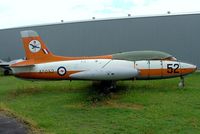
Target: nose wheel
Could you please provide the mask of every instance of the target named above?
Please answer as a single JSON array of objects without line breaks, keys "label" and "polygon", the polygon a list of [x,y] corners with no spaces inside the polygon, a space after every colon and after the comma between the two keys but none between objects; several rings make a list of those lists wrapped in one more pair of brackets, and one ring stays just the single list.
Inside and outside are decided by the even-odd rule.
[{"label": "nose wheel", "polygon": [[180,78],[180,81],[178,85],[181,89],[182,88],[185,86],[184,77],[182,75]]}]

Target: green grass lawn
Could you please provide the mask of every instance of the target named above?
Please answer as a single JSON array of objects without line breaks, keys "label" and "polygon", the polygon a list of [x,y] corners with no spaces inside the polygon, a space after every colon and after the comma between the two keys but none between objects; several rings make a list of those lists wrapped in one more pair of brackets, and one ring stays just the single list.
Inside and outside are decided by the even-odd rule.
[{"label": "green grass lawn", "polygon": [[32,127],[40,131],[35,132],[63,134],[67,133],[74,134],[79,133],[84,134],[92,134],[96,133],[105,134],[137,133],[142,134],[163,134],[180,133],[178,134],[200,133],[200,73],[196,73],[185,78],[186,84],[185,88],[181,89],[177,87],[180,78],[163,80],[143,81],[127,81],[119,82],[118,85],[119,90],[108,95],[99,92],[92,86],[91,82],[83,81],[37,81],[33,82],[29,81],[21,80],[11,76],[0,76],[0,110],[9,112],[28,123]]}]

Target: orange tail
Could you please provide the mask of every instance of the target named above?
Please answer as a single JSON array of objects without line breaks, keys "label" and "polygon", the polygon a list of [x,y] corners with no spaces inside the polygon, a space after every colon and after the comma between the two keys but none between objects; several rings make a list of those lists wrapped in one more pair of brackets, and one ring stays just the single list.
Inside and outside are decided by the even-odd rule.
[{"label": "orange tail", "polygon": [[53,55],[48,49],[45,44],[37,33],[37,32],[30,30],[26,31],[23,31],[21,32],[22,40],[24,46],[26,57],[27,60],[34,59],[34,60],[45,59],[52,57]]},{"label": "orange tail", "polygon": [[[28,31],[21,31],[21,34],[24,47],[26,56],[26,60],[27,59],[23,65],[28,64],[30,65],[39,63],[50,62],[57,61],[72,60],[89,59],[112,59],[112,55],[95,56],[91,57],[66,57],[53,55],[48,49],[45,44],[40,37],[37,32],[30,30],[26,30]],[[22,66],[22,63],[19,64]],[[30,63],[27,63],[28,62]]]}]

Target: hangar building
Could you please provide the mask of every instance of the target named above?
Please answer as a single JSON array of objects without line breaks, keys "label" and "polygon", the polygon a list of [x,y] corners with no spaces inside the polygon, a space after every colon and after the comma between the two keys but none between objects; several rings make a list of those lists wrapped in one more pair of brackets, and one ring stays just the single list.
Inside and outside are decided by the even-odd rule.
[{"label": "hangar building", "polygon": [[33,30],[37,31],[47,45],[50,51],[52,51],[54,54],[66,56],[85,56],[96,55],[109,54],[127,51],[146,50],[155,50],[164,51],[169,53],[178,58],[179,60],[194,64],[195,64],[200,68],[200,14],[186,14],[172,15],[168,15],[160,16],[145,16],[135,17],[117,18],[102,20],[92,20],[77,22],[66,22],[55,24],[51,24],[35,26],[21,27],[8,29],[4,29],[0,30],[0,59],[5,59],[9,57],[12,59],[15,59],[24,57],[24,52],[23,47],[21,42],[20,31],[25,30]]}]

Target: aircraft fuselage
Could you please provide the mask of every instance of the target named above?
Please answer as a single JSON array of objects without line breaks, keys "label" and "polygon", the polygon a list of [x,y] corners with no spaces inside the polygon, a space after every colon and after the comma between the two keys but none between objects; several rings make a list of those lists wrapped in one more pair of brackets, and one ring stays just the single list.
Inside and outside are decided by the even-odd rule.
[{"label": "aircraft fuselage", "polygon": [[58,80],[62,79],[75,80],[120,80],[143,79],[158,79],[174,77],[183,76],[191,73],[196,70],[196,66],[191,64],[176,61],[162,60],[150,60],[128,61],[124,60],[102,59],[84,59],[82,60],[76,60],[60,61],[44,63],[40,64],[36,64],[33,66],[18,67],[14,67],[13,70],[15,76],[23,78],[38,79]]}]

